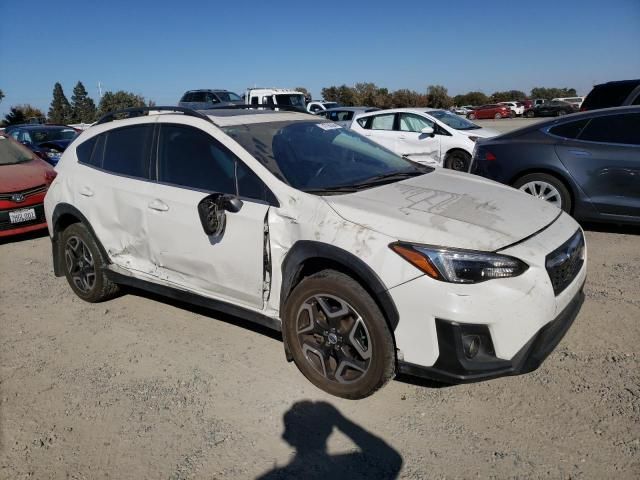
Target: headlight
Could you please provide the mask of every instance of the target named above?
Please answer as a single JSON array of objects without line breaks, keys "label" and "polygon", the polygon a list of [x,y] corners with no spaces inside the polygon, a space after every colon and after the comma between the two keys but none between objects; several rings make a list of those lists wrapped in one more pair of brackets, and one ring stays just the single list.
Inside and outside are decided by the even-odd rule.
[{"label": "headlight", "polygon": [[482,252],[397,243],[392,243],[390,248],[410,263],[434,279],[454,283],[461,283],[465,284],[482,282],[492,279],[514,277],[523,273],[528,269],[528,265],[517,258],[488,252]]},{"label": "headlight", "polygon": [[57,151],[53,150],[50,150],[46,152],[46,155],[50,158],[59,158],[61,155],[61,153]]}]

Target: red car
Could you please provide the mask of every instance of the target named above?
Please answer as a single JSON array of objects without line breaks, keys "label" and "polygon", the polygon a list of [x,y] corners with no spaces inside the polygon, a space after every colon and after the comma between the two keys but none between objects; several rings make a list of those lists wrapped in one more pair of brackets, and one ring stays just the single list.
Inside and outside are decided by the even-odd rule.
[{"label": "red car", "polygon": [[509,118],[513,116],[511,109],[508,106],[496,104],[491,104],[487,105],[484,105],[476,108],[471,112],[467,114],[467,118],[471,120],[478,119],[492,119]]},{"label": "red car", "polygon": [[31,151],[9,137],[0,135],[0,237],[15,235],[41,229],[46,227],[43,202],[47,190],[56,175],[55,169],[38,157]]}]

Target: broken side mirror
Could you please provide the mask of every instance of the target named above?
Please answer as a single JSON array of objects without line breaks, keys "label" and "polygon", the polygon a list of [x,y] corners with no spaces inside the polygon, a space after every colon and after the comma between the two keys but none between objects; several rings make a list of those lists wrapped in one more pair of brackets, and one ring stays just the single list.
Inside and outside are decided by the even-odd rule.
[{"label": "broken side mirror", "polygon": [[226,224],[226,211],[233,213],[239,212],[243,204],[242,200],[234,196],[220,193],[216,193],[208,196],[201,200],[198,205],[198,212],[204,232],[209,236],[222,236],[224,232]]}]

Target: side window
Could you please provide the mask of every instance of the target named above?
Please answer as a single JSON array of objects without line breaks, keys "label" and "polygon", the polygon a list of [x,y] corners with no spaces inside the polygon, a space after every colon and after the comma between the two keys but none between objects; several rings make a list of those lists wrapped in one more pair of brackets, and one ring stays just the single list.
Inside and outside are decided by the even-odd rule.
[{"label": "side window", "polygon": [[580,133],[590,120],[588,119],[584,119],[582,120],[565,123],[555,126],[549,130],[550,134],[569,139],[574,139],[578,137]]},{"label": "side window", "polygon": [[395,114],[387,114],[377,115],[372,117],[371,124],[366,127],[375,130],[393,130],[393,126],[394,122]]},{"label": "side window", "polygon": [[328,113],[327,116],[328,119],[334,121],[339,121],[340,119],[338,114],[339,113],[334,111]]},{"label": "side window", "polygon": [[310,107],[310,111],[315,113],[323,109],[318,105],[313,105]]},{"label": "side window", "polygon": [[149,161],[151,145],[153,134],[153,125],[148,124],[126,127],[112,130],[106,133],[106,141],[102,161],[102,168],[107,171],[132,177],[141,178],[149,178]]},{"label": "side window", "polygon": [[272,193],[254,172],[241,161],[237,159],[237,172],[239,196],[250,199],[265,201],[273,204],[277,204],[275,197]]},{"label": "side window", "polygon": [[414,114],[404,113],[400,113],[400,131],[414,132],[419,133],[423,128],[428,127],[434,128],[434,123],[423,117]]},{"label": "side window", "polygon": [[205,95],[205,100],[203,100],[207,103],[214,103],[212,104],[220,103],[220,101],[215,94],[214,94],[210,92],[207,92],[203,95]]},{"label": "side window", "polygon": [[95,136],[90,139],[82,143],[76,147],[76,155],[80,163],[99,167],[102,165],[98,164],[92,163],[92,157],[96,160],[101,160],[97,155],[93,156],[94,148],[97,142],[99,136]]},{"label": "side window", "polygon": [[632,103],[632,105],[640,105],[640,91],[636,96]]},{"label": "side window", "polygon": [[584,129],[580,135],[579,139],[596,142],[640,145],[640,113],[631,113],[627,114],[609,115],[592,118],[588,125]]},{"label": "side window", "polygon": [[234,171],[236,158],[230,151],[209,135],[202,131],[195,128],[181,125],[170,125],[162,124],[160,132],[158,158],[158,181],[166,183],[211,192],[236,194]]},{"label": "side window", "polygon": [[251,96],[251,105],[256,106],[260,105],[259,104],[259,98],[257,96],[253,96],[252,98]]}]

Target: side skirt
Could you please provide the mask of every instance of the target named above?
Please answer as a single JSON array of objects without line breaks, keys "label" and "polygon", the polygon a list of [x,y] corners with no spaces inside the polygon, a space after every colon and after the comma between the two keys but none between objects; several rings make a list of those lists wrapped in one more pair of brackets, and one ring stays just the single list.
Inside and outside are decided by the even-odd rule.
[{"label": "side skirt", "polygon": [[244,319],[261,325],[276,331],[281,331],[281,322],[271,317],[231,304],[192,293],[188,291],[175,288],[143,280],[108,269],[105,273],[110,280],[118,284],[140,289],[155,294],[209,309],[217,311]]}]

